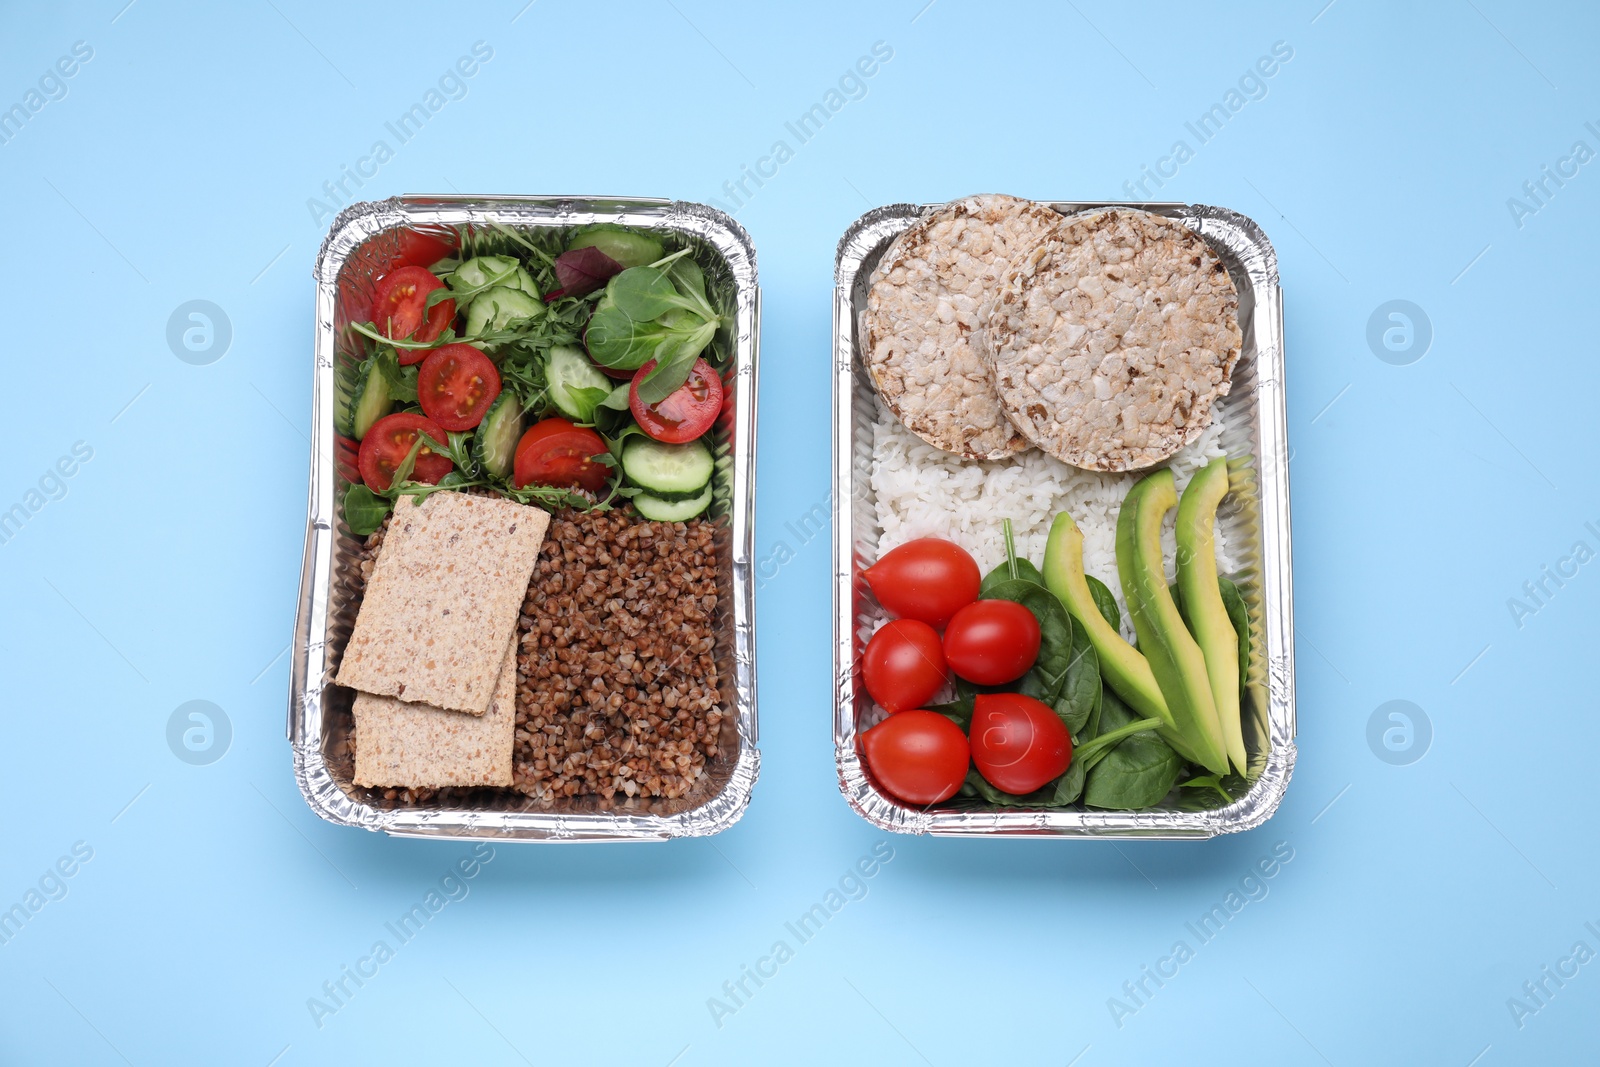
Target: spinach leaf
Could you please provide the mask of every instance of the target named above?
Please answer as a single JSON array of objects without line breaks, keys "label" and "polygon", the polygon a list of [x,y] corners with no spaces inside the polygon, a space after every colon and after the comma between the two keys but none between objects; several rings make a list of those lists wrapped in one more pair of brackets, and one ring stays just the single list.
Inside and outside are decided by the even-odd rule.
[{"label": "spinach leaf", "polygon": [[1101,613],[1106,619],[1113,629],[1120,629],[1120,608],[1113,593],[1106,584],[1093,576],[1085,575],[1092,597]]},{"label": "spinach leaf", "polygon": [[1063,807],[1071,804],[1079,798],[1084,788],[1085,777],[1081,765],[1074,762],[1063,775],[1033,793],[1022,795],[1009,794],[998,789],[985,780],[976,769],[970,770],[964,788],[970,786],[977,794],[990,804],[1009,807]]},{"label": "spinach leaf", "polygon": [[1224,606],[1238,636],[1241,689],[1247,686],[1251,644],[1251,630],[1248,610],[1240,590],[1235,583],[1224,577],[1219,577],[1219,584]]},{"label": "spinach leaf", "polygon": [[[1001,582],[1012,580],[1008,564],[1003,562],[982,579],[978,595],[979,599],[994,599],[992,589]],[[1041,572],[1028,560],[1019,558],[1016,562],[1017,572],[1017,580],[1022,580],[1043,587],[1045,583]]]},{"label": "spinach leaf", "polygon": [[1073,635],[1076,628],[1059,599],[1045,587],[1023,579],[1007,579],[992,586],[988,594],[988,599],[1004,599],[1019,603],[1033,613],[1040,625],[1041,639],[1039,654],[1033,667],[1016,683],[1015,691],[1054,706],[1066,684],[1068,672],[1073,663]]},{"label": "spinach leaf", "polygon": [[390,510],[390,502],[377,496],[364,484],[356,483],[347,488],[344,500],[344,515],[346,524],[353,535],[364,537],[376,531]]},{"label": "spinach leaf", "polygon": [[940,704],[928,705],[924,709],[947,717],[964,731],[969,730],[974,710],[974,694],[968,693],[953,701]]},{"label": "spinach leaf", "polygon": [[[1155,733],[1151,731],[1131,735],[1117,744],[1089,770],[1083,796],[1086,805],[1117,810],[1137,810],[1157,804],[1172,790],[1183,767],[1183,760]],[[1102,734],[1136,721],[1137,716],[1112,694],[1106,693],[1099,725]]]},{"label": "spinach leaf", "polygon": [[1103,688],[1097,653],[1088,636],[1086,629],[1074,623],[1070,659],[1064,683],[1053,706],[1075,737],[1083,732],[1101,709]]}]

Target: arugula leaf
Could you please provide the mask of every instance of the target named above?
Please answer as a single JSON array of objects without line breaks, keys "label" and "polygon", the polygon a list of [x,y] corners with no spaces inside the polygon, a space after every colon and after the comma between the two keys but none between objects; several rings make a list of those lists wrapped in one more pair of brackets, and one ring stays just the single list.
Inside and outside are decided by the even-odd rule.
[{"label": "arugula leaf", "polygon": [[402,403],[413,403],[417,401],[417,387],[418,365],[401,366],[398,361],[398,353],[392,346],[381,345],[372,358],[384,380],[391,398]]}]

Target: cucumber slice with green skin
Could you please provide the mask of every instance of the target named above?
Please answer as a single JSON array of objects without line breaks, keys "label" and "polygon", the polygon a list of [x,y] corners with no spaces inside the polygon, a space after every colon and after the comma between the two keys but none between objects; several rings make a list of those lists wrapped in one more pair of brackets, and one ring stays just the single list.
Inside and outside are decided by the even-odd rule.
[{"label": "cucumber slice with green skin", "polygon": [[625,268],[647,265],[663,258],[664,250],[661,240],[612,224],[598,224],[583,227],[576,231],[568,243],[568,251],[589,247],[594,247]]},{"label": "cucumber slice with green skin", "polygon": [[[596,406],[610,394],[615,384],[594,365],[582,349],[569,346],[553,346],[546,355],[545,367],[549,398],[563,414],[577,422],[585,423],[592,422]],[[600,390],[597,395],[588,390]]]},{"label": "cucumber slice with green skin", "polygon": [[632,503],[640,515],[647,520],[665,522],[681,522],[696,517],[706,510],[712,499],[712,488],[708,483],[698,495],[687,499],[665,500],[647,493],[639,493],[632,498]]},{"label": "cucumber slice with green skin", "polygon": [[709,449],[699,440],[681,444],[666,444],[644,436],[630,438],[624,446],[621,460],[623,471],[629,480],[647,492],[669,500],[698,492],[710,482],[714,467],[713,458]]},{"label": "cucumber slice with green skin", "polygon": [[503,330],[514,324],[529,320],[543,313],[544,307],[540,300],[518,289],[507,286],[494,286],[473,298],[468,308],[465,327],[467,336],[474,337],[485,333]]},{"label": "cucumber slice with green skin", "polygon": [[513,471],[515,450],[524,428],[524,412],[520,398],[512,390],[504,390],[492,405],[472,437],[471,450],[473,459],[487,474],[500,479],[509,479]]},{"label": "cucumber slice with green skin", "polygon": [[359,377],[350,405],[351,415],[351,436],[357,440],[363,439],[375,422],[390,411],[392,402],[387,383],[378,365],[378,359],[370,359],[365,373]]},{"label": "cucumber slice with green skin", "polygon": [[334,379],[334,423],[337,434],[351,437],[353,433],[354,411],[353,401],[361,375],[359,364],[347,364],[337,369]]},{"label": "cucumber slice with green skin", "polygon": [[462,263],[454,272],[454,280],[459,281],[464,287],[478,289],[494,281],[496,287],[502,286],[517,289],[537,299],[541,297],[529,272],[515,259],[509,256],[479,256]]}]

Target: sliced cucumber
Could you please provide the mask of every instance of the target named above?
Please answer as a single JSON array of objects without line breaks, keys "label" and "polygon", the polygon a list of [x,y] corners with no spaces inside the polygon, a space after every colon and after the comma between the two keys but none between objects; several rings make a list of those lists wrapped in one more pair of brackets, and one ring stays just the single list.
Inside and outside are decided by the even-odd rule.
[{"label": "sliced cucumber", "polygon": [[369,359],[366,371],[358,378],[350,406],[351,414],[351,436],[357,440],[363,439],[375,422],[390,411],[392,400],[387,383],[378,364],[378,358]]},{"label": "sliced cucumber", "polygon": [[682,522],[697,516],[707,509],[712,499],[712,488],[708,483],[698,495],[685,499],[666,500],[648,493],[639,493],[632,498],[632,503],[639,514],[647,520],[665,522]]},{"label": "sliced cucumber", "polygon": [[360,363],[347,363],[337,368],[334,378],[334,423],[337,434],[351,436],[353,431],[354,411],[353,401],[361,376]]},{"label": "sliced cucumber", "polygon": [[[615,384],[594,365],[582,349],[569,346],[554,346],[547,353],[545,364],[546,378],[550,399],[563,414],[576,421],[585,423],[592,422],[596,406],[609,395]],[[599,390],[598,395],[589,390]]]},{"label": "sliced cucumber", "polygon": [[544,312],[544,306],[536,296],[531,296],[519,289],[503,286],[495,286],[474,297],[467,309],[466,330],[468,336],[478,336],[484,333],[503,330],[514,324],[526,321]]},{"label": "sliced cucumber", "polygon": [[473,459],[486,473],[501,479],[512,477],[515,449],[524,429],[524,414],[520,397],[507,388],[492,404],[473,436],[471,448]]},{"label": "sliced cucumber", "polygon": [[597,224],[583,227],[575,232],[568,244],[568,251],[588,247],[595,247],[625,268],[647,265],[662,258],[664,254],[662,242],[656,238],[612,224]]},{"label": "sliced cucumber", "polygon": [[629,439],[624,447],[621,460],[624,473],[634,484],[663,500],[682,499],[700,492],[710,481],[714,467],[713,458],[709,449],[699,440],[681,444],[666,444],[647,437],[640,436]]},{"label": "sliced cucumber", "polygon": [[454,272],[454,280],[462,283],[462,288],[480,289],[493,281],[496,287],[502,286],[519,290],[537,299],[541,297],[530,274],[515,258],[508,256],[479,256],[462,263]]}]

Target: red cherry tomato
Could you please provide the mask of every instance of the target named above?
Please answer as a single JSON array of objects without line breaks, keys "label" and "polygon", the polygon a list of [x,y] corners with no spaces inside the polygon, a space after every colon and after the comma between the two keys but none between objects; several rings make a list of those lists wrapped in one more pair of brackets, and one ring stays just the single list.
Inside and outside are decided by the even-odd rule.
[{"label": "red cherry tomato", "polygon": [[999,685],[1018,679],[1033,666],[1040,648],[1041,632],[1037,618],[1025,607],[1008,599],[975,600],[957,611],[947,625],[943,640],[945,659],[958,676],[981,685]]},{"label": "red cherry tomato", "polygon": [[458,247],[456,235],[452,232],[438,233],[408,228],[398,231],[399,251],[395,265],[413,265],[426,268],[441,259],[454,253]]},{"label": "red cherry tomato", "polygon": [[927,806],[947,800],[959,790],[966,776],[970,760],[969,742],[958,726],[944,716],[925,710],[908,710],[892,716],[862,734],[862,752],[868,769],[883,789],[908,805]]},{"label": "red cherry tomato", "polygon": [[[380,418],[360,442],[358,462],[362,479],[371,491],[382,491],[390,488],[396,470],[410,451],[420,431],[443,445],[447,436],[442,428],[432,421],[416,413],[400,412]],[[449,458],[433,452],[425,444],[416,457],[410,479],[418,483],[436,484],[454,468]]]},{"label": "red cherry tomato", "polygon": [[1072,759],[1072,742],[1068,730],[1054,710],[1039,700],[1016,693],[997,693],[977,695],[970,729],[972,758],[982,776],[1001,791],[1018,795],[1033,792],[1066,771]]},{"label": "red cherry tomato", "polygon": [[[392,270],[378,281],[372,305],[371,317],[379,332],[392,339],[409,339],[421,342],[430,342],[438,338],[454,318],[456,309],[453,299],[444,300],[429,310],[426,305],[429,294],[444,287],[444,283],[425,268],[418,266],[404,266]],[[420,362],[427,354],[424,350],[398,349],[399,362],[404,365]]]},{"label": "red cherry tomato", "polygon": [[976,563],[966,551],[951,542],[936,538],[923,538],[908,542],[888,552],[863,574],[880,603],[890,612],[900,617],[920,620],[936,627],[944,625],[962,607],[976,599],[981,581]]},{"label": "red cherry tomato", "polygon": [[451,343],[430,351],[420,366],[417,386],[418,400],[426,415],[448,431],[464,431],[477,426],[501,391],[501,377],[493,362],[479,349],[464,343]]},{"label": "red cherry tomato", "polygon": [[576,426],[566,419],[552,417],[540,421],[525,431],[516,448],[514,460],[514,482],[517,487],[536,485],[580,488],[595,494],[604,488],[611,468],[591,458],[607,451],[603,439],[593,430]]},{"label": "red cherry tomato", "polygon": [[680,444],[694,440],[711,428],[722,408],[723,388],[721,380],[713,368],[703,359],[696,360],[684,384],[660,402],[653,404],[644,403],[638,395],[639,383],[657,365],[653,358],[640,367],[633,377],[629,392],[630,409],[635,419],[647,435],[661,442]]},{"label": "red cherry tomato", "polygon": [[866,688],[876,702],[892,713],[919,708],[937,693],[947,680],[946,664],[938,633],[928,624],[911,619],[889,621],[873,635],[863,654],[863,674]]}]

